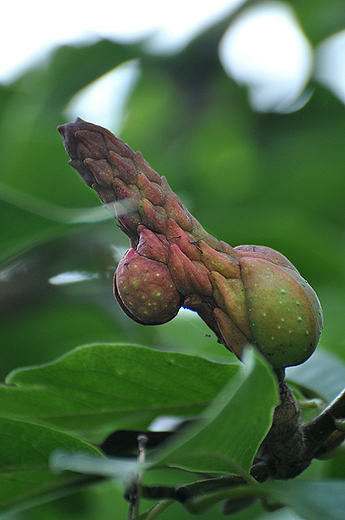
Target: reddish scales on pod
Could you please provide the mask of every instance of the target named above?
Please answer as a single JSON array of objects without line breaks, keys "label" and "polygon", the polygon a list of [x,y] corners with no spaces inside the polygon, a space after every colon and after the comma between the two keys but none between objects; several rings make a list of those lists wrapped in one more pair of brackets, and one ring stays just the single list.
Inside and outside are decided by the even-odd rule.
[{"label": "reddish scales on pod", "polygon": [[174,318],[181,306],[194,310],[215,333],[218,339],[240,359],[246,343],[254,343],[275,369],[302,363],[312,354],[317,345],[322,328],[322,310],[316,294],[291,263],[277,251],[263,246],[239,246],[234,248],[207,233],[171,189],[166,179],[158,175],[143,158],[140,152],[135,153],[124,143],[107,130],[78,118],[75,122],[58,127],[70,160],[70,165],[77,170],[87,185],[94,189],[103,203],[119,202],[131,209],[117,218],[120,228],[129,236],[131,247],[117,266],[114,278],[114,294],[121,307],[130,318],[144,325],[153,325],[166,322]]}]

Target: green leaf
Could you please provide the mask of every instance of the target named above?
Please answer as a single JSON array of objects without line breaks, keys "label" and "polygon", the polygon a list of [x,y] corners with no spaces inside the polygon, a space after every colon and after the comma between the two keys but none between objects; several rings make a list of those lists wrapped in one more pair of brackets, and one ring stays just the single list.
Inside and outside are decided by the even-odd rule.
[{"label": "green leaf", "polygon": [[[212,403],[199,416],[195,426],[177,435],[161,449],[157,449],[140,468],[144,470],[155,467],[170,466],[194,472],[221,473],[238,473],[250,480],[248,474],[254,458],[261,443],[271,426],[274,409],[279,402],[277,381],[266,361],[254,348],[248,348],[244,357],[244,366],[221,391]],[[53,466],[63,470],[70,470],[82,473],[124,478],[138,469],[137,461],[114,458],[98,461],[87,455],[70,454],[60,453],[53,460]]]},{"label": "green leaf", "polygon": [[315,44],[319,43],[322,39],[332,35],[332,33],[336,33],[344,28],[345,18],[345,14],[343,8],[343,4],[341,0],[330,0],[316,3],[311,0],[307,0],[303,2],[299,2],[298,0],[290,0],[290,3],[295,11],[302,25],[304,31],[308,38]]},{"label": "green leaf", "polygon": [[291,508],[304,518],[308,520],[343,520],[345,508],[345,481],[335,480],[331,481],[308,482],[304,481],[276,482],[260,486],[262,490],[268,491],[270,499],[277,501]]},{"label": "green leaf", "polygon": [[315,481],[302,481],[297,479],[293,481],[279,481],[269,482],[262,484],[251,484],[243,486],[226,488],[213,492],[196,494],[186,501],[184,505],[188,511],[194,514],[199,514],[204,512],[211,507],[226,500],[236,500],[256,497],[260,499],[264,499],[268,505],[273,505],[273,510],[276,508],[287,507],[304,519],[309,520],[343,520],[345,507],[345,481],[341,480]]},{"label": "green leaf", "polygon": [[44,501],[58,495],[69,493],[80,485],[85,485],[89,480],[73,473],[55,474],[51,473],[49,469],[49,458],[51,453],[58,449],[83,452],[94,456],[101,457],[100,452],[94,447],[79,439],[43,426],[30,424],[25,422],[1,418],[0,424],[0,511],[13,507],[26,507],[33,502],[38,503],[44,496]]},{"label": "green leaf", "polygon": [[318,349],[306,362],[298,366],[289,368],[286,370],[287,379],[309,390],[313,390],[318,395],[330,402],[344,389],[345,383],[345,365],[341,360],[325,351]]},{"label": "green leaf", "polygon": [[226,386],[215,400],[198,418],[197,426],[189,430],[185,436],[178,438],[167,447],[162,455],[162,462],[171,466],[182,468],[190,471],[214,473],[231,472],[248,473],[256,453],[261,443],[271,426],[274,409],[279,402],[276,379],[264,358],[254,350],[250,349],[246,353],[244,360],[245,365],[237,375]]},{"label": "green leaf", "polygon": [[71,431],[99,441],[110,431],[115,428],[131,429],[136,426],[145,427],[158,415],[192,416],[201,412],[222,388],[237,372],[239,366],[212,362],[196,356],[159,351],[132,345],[91,345],[78,348],[52,363],[38,367],[14,370],[6,379],[7,385],[0,387],[0,416],[13,418],[50,425],[56,428]]},{"label": "green leaf", "polygon": [[0,88],[0,152],[1,160],[0,183],[0,219],[7,224],[0,229],[0,261],[4,260],[24,249],[44,240],[70,231],[72,225],[87,219],[84,209],[91,207],[97,219],[99,202],[94,193],[86,188],[78,177],[68,165],[68,159],[63,149],[60,136],[55,128],[65,121],[64,109],[74,94],[110,70],[126,61],[140,56],[139,46],[124,45],[104,40],[91,45],[79,46],[63,46],[56,50],[43,65],[30,68],[23,76],[10,86]]}]

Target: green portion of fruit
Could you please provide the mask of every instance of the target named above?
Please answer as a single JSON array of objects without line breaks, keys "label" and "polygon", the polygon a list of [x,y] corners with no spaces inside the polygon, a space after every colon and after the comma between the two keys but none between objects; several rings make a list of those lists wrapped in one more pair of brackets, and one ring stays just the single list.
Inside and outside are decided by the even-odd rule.
[{"label": "green portion of fruit", "polygon": [[282,267],[263,259],[250,258],[242,258],[240,262],[242,279],[244,284],[248,318],[253,340],[263,354],[271,363],[274,368],[279,368],[296,365],[304,362],[314,351],[317,345],[322,328],[322,316],[319,302],[315,293],[305,280],[301,277],[297,271],[288,267]]}]

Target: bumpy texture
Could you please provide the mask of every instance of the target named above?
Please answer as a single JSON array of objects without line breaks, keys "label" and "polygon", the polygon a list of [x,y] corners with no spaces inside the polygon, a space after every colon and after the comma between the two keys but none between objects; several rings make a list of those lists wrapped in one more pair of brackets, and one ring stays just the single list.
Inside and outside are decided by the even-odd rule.
[{"label": "bumpy texture", "polygon": [[234,248],[207,233],[171,189],[166,179],[152,170],[139,151],[134,153],[127,145],[107,130],[78,118],[75,123],[70,123],[59,127],[67,153],[71,159],[70,164],[96,193],[104,204],[118,202],[117,222],[130,239],[131,247],[117,266],[114,279],[114,294],[124,312],[135,321],[145,325],[159,324],[172,320],[181,306],[196,311],[217,336],[219,342],[223,344],[240,359],[243,348],[247,343],[255,344],[275,369],[302,363],[312,354],[317,345],[322,328],[322,311],[316,294],[295,268],[282,254],[267,247],[246,245]]}]

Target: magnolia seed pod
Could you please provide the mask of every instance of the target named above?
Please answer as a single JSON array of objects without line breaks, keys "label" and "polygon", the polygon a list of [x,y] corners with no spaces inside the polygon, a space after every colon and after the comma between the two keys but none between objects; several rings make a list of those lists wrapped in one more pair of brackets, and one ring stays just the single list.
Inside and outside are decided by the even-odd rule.
[{"label": "magnolia seed pod", "polygon": [[169,321],[176,316],[181,305],[181,296],[176,289],[167,267],[164,263],[150,259],[137,253],[135,249],[130,249],[120,261],[116,270],[114,278],[114,295],[125,313],[134,320],[142,324],[149,325],[161,324]]},{"label": "magnolia seed pod", "polygon": [[125,313],[138,323],[154,325],[171,320],[177,313],[181,305],[197,312],[225,346],[241,359],[244,345],[254,343],[275,369],[301,364],[315,351],[322,327],[322,311],[316,294],[294,267],[284,256],[268,247],[245,245],[234,248],[210,235],[190,213],[170,187],[166,179],[152,170],[139,152],[134,153],[128,146],[104,128],[79,119],[75,122],[59,127],[66,150],[71,159],[70,164],[76,169],[88,186],[95,190],[102,202],[119,204],[120,210],[116,215],[120,228],[129,236],[132,249],[128,251],[116,270],[114,281],[114,294]]}]

